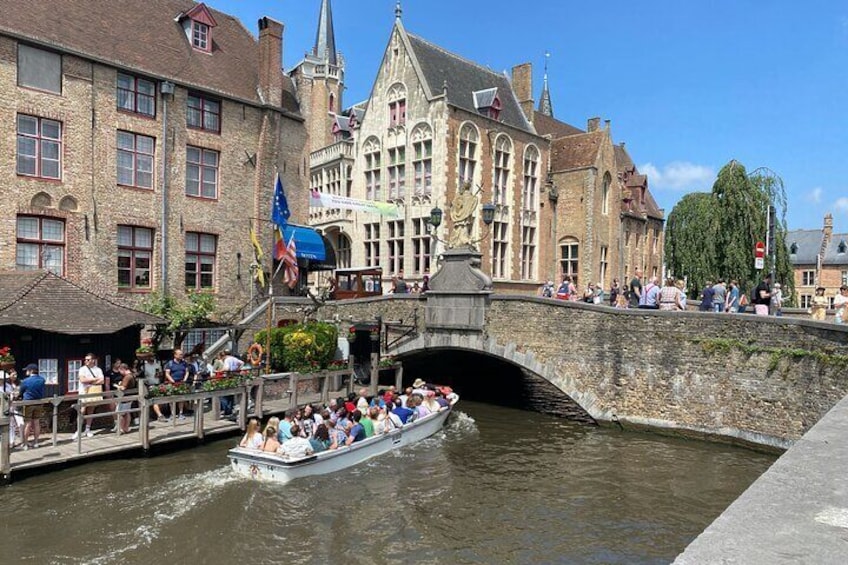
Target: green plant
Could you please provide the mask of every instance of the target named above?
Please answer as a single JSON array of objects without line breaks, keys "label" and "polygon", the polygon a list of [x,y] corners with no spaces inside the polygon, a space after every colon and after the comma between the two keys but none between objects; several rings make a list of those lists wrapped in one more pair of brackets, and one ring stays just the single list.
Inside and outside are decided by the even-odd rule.
[{"label": "green plant", "polygon": [[378,368],[386,368],[393,367],[395,363],[394,357],[390,356],[385,356],[380,359],[378,364]]},{"label": "green plant", "polygon": [[12,355],[10,346],[3,346],[0,350],[0,362],[5,363],[15,363],[15,357]]},{"label": "green plant", "polygon": [[187,383],[182,383],[178,384],[162,384],[148,388],[148,398],[159,397],[164,397],[191,394],[192,390],[191,385]]},{"label": "green plant", "polygon": [[[270,338],[271,370],[284,371],[312,372],[328,366],[334,357],[337,346],[338,330],[333,324],[322,322],[308,322],[301,324],[295,324],[280,328],[272,328]],[[261,344],[266,344],[267,330],[262,330],[255,335],[254,340]]]},{"label": "green plant", "polygon": [[749,356],[757,354],[764,354],[769,356],[768,371],[774,371],[779,367],[781,360],[785,359],[794,361],[809,360],[824,366],[829,366],[841,368],[848,368],[848,355],[837,353],[831,350],[823,351],[813,351],[800,348],[787,348],[759,346],[752,340],[743,341],[738,339],[720,338],[711,338],[707,339],[695,339],[691,341],[700,344],[704,352],[711,354],[728,354],[735,349]]},{"label": "green plant", "polygon": [[168,323],[156,327],[152,341],[154,348],[167,336],[172,336],[175,348],[179,348],[190,329],[209,322],[209,318],[215,310],[215,297],[211,293],[190,291],[185,300],[180,301],[172,295],[152,292],[142,304],[142,310],[166,319]]}]

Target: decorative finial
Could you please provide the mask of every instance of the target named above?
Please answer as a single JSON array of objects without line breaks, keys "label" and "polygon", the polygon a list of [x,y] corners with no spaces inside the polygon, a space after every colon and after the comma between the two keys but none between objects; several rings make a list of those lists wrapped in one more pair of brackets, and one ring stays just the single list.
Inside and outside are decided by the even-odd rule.
[{"label": "decorative finial", "polygon": [[402,16],[402,10],[401,1],[397,0],[395,10],[395,15],[397,20],[400,20]]},{"label": "decorative finial", "polygon": [[447,95],[448,89],[448,82],[446,78],[443,82],[443,94],[446,95]]}]

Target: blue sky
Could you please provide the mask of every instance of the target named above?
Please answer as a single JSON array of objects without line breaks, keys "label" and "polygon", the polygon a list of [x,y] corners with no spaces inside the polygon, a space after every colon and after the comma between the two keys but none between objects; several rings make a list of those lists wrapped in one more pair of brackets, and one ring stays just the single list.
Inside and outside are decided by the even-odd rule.
[{"label": "blue sky", "polygon": [[[836,232],[848,232],[848,180],[840,168],[848,156],[848,2],[816,0],[718,0],[704,1],[646,0],[641,2],[610,0],[602,2],[485,0],[406,0],[402,2],[405,29],[462,56],[501,71],[527,61],[534,63],[534,89],[540,93],[546,51],[550,51],[549,74],[555,117],[583,128],[592,115],[611,120],[614,142],[623,141],[642,172],[648,172],[652,191],[667,214],[684,193],[709,190],[720,167],[734,157],[750,169],[768,166],[784,179],[789,201],[787,218],[790,229],[820,229],[824,213],[833,212]],[[332,0],[337,46],[346,58],[346,105],[367,98],[393,23],[395,0]],[[255,35],[257,19],[265,14],[285,23],[284,66],[289,70],[313,44],[321,0],[207,0],[210,6],[239,17]]]}]

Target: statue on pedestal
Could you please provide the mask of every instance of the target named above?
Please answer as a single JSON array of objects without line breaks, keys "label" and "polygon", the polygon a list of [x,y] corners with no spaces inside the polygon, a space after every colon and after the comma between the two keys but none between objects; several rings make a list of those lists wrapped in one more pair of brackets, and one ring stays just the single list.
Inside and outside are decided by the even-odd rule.
[{"label": "statue on pedestal", "polygon": [[473,245],[472,234],[474,215],[477,205],[477,197],[471,191],[471,185],[470,181],[465,181],[460,186],[457,194],[450,205],[450,214],[453,224],[448,243],[448,248],[455,248],[465,246],[469,246]]}]

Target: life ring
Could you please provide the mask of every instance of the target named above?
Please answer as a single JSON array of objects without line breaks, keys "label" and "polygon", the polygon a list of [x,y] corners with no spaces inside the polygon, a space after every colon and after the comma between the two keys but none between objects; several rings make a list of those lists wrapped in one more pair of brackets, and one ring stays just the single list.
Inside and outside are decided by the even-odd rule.
[{"label": "life ring", "polygon": [[254,343],[247,349],[247,358],[250,363],[255,366],[260,364],[262,358],[263,352],[262,346],[258,343]]}]

